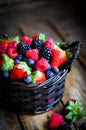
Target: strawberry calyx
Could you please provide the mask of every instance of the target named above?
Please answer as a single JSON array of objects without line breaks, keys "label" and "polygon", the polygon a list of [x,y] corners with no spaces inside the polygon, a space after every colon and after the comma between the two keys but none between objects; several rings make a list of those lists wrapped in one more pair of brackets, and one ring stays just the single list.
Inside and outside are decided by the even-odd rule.
[{"label": "strawberry calyx", "polygon": [[73,100],[75,99],[69,101],[67,107],[65,108],[69,111],[65,118],[71,121],[71,123],[77,122],[75,121],[77,120],[81,117],[86,114],[86,110],[84,110],[83,105],[80,100]]}]

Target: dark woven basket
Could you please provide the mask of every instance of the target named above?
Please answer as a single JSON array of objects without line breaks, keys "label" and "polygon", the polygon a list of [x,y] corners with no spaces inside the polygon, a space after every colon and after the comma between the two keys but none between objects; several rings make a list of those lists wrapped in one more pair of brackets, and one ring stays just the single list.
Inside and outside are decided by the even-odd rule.
[{"label": "dark woven basket", "polygon": [[3,86],[5,93],[5,98],[7,99],[9,107],[13,110],[20,112],[34,113],[35,114],[44,112],[49,110],[61,100],[64,92],[64,87],[67,74],[69,72],[72,65],[76,58],[77,58],[80,51],[81,47],[82,44],[80,42],[76,41],[69,45],[66,49],[71,51],[73,53],[73,57],[63,65],[61,70],[58,75],[42,83],[30,84],[28,85],[22,82],[13,81],[2,79],[0,79],[0,83],[2,88]]}]

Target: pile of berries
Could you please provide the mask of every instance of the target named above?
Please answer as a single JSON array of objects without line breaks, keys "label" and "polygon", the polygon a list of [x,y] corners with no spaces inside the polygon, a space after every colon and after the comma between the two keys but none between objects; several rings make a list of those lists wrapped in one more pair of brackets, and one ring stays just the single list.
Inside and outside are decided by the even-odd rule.
[{"label": "pile of berries", "polygon": [[22,36],[21,39],[18,36],[14,38],[10,39],[7,35],[3,35],[2,39],[0,39],[0,73],[1,71],[0,77],[12,79],[11,80],[23,81],[26,83],[36,83],[43,82],[50,78],[51,78],[59,73],[60,69],[60,68],[68,59],[72,57],[72,55],[71,53],[64,50],[64,45],[66,44],[55,42],[51,39],[46,39],[45,34],[41,34],[36,35],[31,38],[30,38],[26,36]]}]

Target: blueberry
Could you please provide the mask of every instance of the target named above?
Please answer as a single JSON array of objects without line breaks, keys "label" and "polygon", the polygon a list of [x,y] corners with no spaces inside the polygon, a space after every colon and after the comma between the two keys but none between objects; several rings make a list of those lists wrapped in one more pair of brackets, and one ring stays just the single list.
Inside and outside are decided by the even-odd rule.
[{"label": "blueberry", "polygon": [[17,58],[18,59],[21,61],[23,58],[23,57],[20,53]]},{"label": "blueberry", "polygon": [[5,78],[9,78],[9,72],[7,71],[3,71],[2,74],[3,77]]},{"label": "blueberry", "polygon": [[85,123],[82,123],[81,127],[80,125],[81,130],[86,130],[86,122],[84,122]]},{"label": "blueberry", "polygon": [[48,66],[47,70],[50,70],[51,69],[51,65],[49,63]]},{"label": "blueberry", "polygon": [[19,59],[15,59],[14,63],[15,61],[15,65],[16,64],[20,62],[20,60]]},{"label": "blueberry", "polygon": [[35,65],[35,61],[31,59],[27,59],[27,61],[26,61],[29,66],[34,66]]},{"label": "blueberry", "polygon": [[29,84],[30,82],[31,84],[32,80],[31,76],[27,75],[29,76],[27,76],[24,78],[24,82]]},{"label": "blueberry", "polygon": [[46,74],[47,79],[52,78],[54,75],[55,74],[51,71],[47,71]]},{"label": "blueberry", "polygon": [[59,68],[57,67],[53,67],[52,69],[53,73],[58,74],[59,72]]}]

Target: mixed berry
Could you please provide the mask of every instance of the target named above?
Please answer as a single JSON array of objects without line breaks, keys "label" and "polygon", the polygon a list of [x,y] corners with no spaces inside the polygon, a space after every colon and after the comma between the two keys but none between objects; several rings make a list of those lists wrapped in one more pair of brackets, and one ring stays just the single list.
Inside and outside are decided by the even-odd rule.
[{"label": "mixed berry", "polygon": [[[50,39],[46,39],[45,34],[41,34],[41,33],[30,38],[27,36],[22,36],[21,39],[18,37],[11,39],[7,37],[9,36],[5,35],[0,39],[0,68],[1,74],[0,76],[4,78],[8,78],[12,80],[23,81],[26,83],[34,83],[43,82],[50,78],[51,78],[59,73],[60,69],[60,68],[68,59],[72,57],[72,54],[69,52],[68,54],[67,52],[64,48],[64,43],[67,45],[65,42],[63,43],[54,42],[53,39],[49,38]],[[69,54],[69,57],[68,55]]]}]

